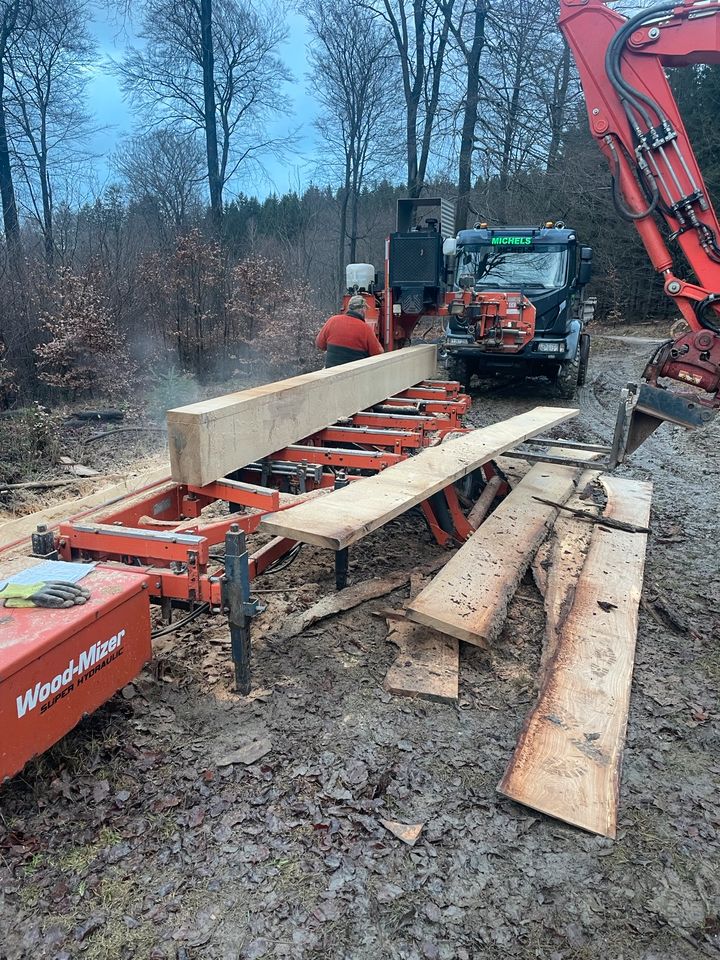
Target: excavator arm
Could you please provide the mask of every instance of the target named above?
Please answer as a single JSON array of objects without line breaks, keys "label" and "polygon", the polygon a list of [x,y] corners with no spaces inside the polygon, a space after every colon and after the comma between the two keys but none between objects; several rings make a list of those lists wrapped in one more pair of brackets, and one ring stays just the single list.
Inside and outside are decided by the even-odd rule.
[{"label": "excavator arm", "polygon": [[[655,269],[662,275],[666,294],[675,302],[690,330],[662,345],[648,363],[640,386],[629,385],[621,404],[616,435],[619,462],[665,420],[693,428],[712,419],[720,405],[720,225],[663,68],[694,64],[720,64],[720,0],[659,4],[628,19],[609,8],[603,0],[561,0],[559,24],[576,62],[584,92],[591,132],[610,165],[614,203],[619,216],[635,225]],[[676,276],[670,246],[676,244],[690,265],[698,283],[691,283]],[[657,382],[664,377],[693,389],[667,391]]]}]

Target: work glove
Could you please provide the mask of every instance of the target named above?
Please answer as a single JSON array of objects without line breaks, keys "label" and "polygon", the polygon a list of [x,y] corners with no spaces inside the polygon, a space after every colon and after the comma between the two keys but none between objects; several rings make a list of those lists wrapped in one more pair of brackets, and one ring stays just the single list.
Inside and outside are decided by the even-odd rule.
[{"label": "work glove", "polygon": [[86,603],[90,596],[90,591],[86,588],[70,583],[55,581],[32,584],[22,584],[6,583],[4,586],[0,585],[0,603],[9,608],[67,608],[77,605]]}]

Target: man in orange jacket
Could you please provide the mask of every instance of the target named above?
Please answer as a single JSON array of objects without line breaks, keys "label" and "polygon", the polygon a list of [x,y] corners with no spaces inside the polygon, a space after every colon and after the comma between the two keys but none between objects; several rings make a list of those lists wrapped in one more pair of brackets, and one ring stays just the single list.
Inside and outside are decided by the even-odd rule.
[{"label": "man in orange jacket", "polygon": [[354,295],[349,299],[347,313],[331,316],[323,326],[316,338],[316,347],[326,351],[326,368],[381,354],[385,351],[371,328],[365,321],[366,302],[362,296]]}]

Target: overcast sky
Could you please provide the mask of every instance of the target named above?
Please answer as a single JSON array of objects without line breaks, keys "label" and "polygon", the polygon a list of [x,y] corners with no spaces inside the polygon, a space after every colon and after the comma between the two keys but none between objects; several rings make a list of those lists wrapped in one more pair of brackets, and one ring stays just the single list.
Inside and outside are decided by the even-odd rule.
[{"label": "overcast sky", "polygon": [[[316,114],[316,104],[308,93],[306,55],[308,36],[305,18],[296,13],[288,16],[289,36],[281,51],[281,55],[294,77],[294,82],[284,84],[284,95],[289,115],[274,122],[270,129],[274,136],[281,137],[299,129],[297,148],[293,150],[294,161],[287,165],[270,158],[266,162],[268,180],[263,182],[254,177],[250,183],[237,185],[247,194],[263,197],[273,192],[282,193],[311,181],[316,162],[316,143],[312,122]],[[113,180],[109,162],[121,139],[134,131],[134,119],[130,104],[125,101],[117,78],[109,67],[111,59],[119,59],[127,46],[137,42],[130,23],[120,28],[102,4],[102,9],[97,9],[91,27],[97,43],[99,61],[87,89],[89,108],[95,117],[98,128],[93,141],[94,150],[97,155],[96,168],[101,185]],[[226,190],[227,199],[231,199],[233,191]]]}]

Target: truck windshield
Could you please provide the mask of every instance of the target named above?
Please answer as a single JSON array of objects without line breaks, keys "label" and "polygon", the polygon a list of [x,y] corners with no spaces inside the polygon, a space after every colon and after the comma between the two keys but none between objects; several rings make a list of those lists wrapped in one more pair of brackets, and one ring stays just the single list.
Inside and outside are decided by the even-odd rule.
[{"label": "truck windshield", "polygon": [[457,277],[459,286],[470,286],[469,280],[472,276],[472,285],[477,289],[513,289],[529,287],[551,289],[563,286],[566,279],[568,248],[557,244],[528,249],[520,247],[500,248],[486,244],[472,244],[460,247]]}]

